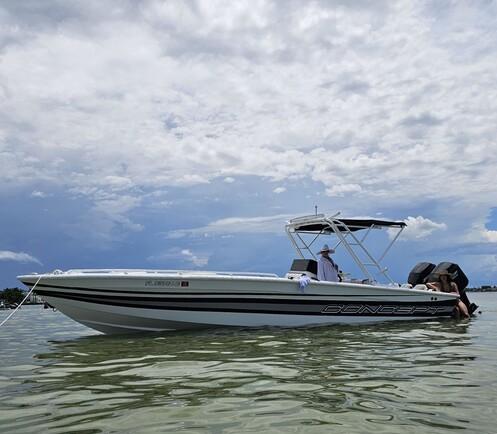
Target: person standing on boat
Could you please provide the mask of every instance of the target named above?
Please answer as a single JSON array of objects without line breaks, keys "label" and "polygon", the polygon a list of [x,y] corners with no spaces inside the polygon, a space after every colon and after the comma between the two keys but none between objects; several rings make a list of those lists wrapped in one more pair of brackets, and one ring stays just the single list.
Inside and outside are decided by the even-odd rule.
[{"label": "person standing on boat", "polygon": [[334,249],[330,249],[325,243],[319,253],[321,257],[318,262],[318,280],[323,281],[329,281],[334,282],[341,281],[338,271],[339,271],[338,266],[329,255],[335,253]]}]

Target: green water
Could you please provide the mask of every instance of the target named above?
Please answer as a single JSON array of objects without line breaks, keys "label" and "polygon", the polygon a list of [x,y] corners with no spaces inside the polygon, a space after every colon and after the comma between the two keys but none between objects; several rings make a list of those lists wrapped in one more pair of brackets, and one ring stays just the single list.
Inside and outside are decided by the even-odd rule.
[{"label": "green water", "polygon": [[[497,432],[497,293],[471,295],[482,308],[483,314],[470,322],[436,321],[292,329],[235,329],[114,337],[97,334],[55,312],[37,307],[24,307],[0,332],[0,432],[101,433],[123,432],[240,433],[352,433],[381,432],[396,433]],[[9,313],[0,310],[0,319]]]}]

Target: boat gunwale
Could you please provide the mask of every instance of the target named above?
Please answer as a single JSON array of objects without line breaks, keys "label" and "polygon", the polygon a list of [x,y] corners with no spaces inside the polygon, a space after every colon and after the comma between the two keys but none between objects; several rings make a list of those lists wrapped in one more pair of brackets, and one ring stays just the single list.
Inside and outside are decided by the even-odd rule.
[{"label": "boat gunwale", "polygon": [[[256,282],[260,283],[265,282],[277,283],[281,284],[288,283],[293,283],[298,284],[298,280],[278,276],[272,277],[266,277],[251,275],[236,275],[200,274],[195,273],[191,274],[179,274],[175,275],[167,274],[156,276],[164,279],[182,281],[206,281],[210,282],[217,281],[235,281]],[[33,274],[16,276],[19,280],[29,287],[41,276],[41,278],[39,286],[47,286],[47,280],[54,281],[69,280],[73,281],[78,279],[92,277],[96,279],[116,279],[137,280],[142,279],[148,275],[144,274],[129,274],[124,272],[111,274],[102,273],[68,274],[63,273],[57,274]],[[345,289],[349,288],[354,289],[358,288],[363,289],[371,288],[385,290],[393,292],[403,292],[413,294],[421,294],[432,293],[438,296],[442,295],[451,298],[459,298],[459,294],[445,293],[422,289],[410,288],[399,286],[390,286],[383,284],[360,283],[358,282],[333,282],[312,280],[310,285],[324,289],[327,287],[338,287],[341,289]],[[266,291],[261,291],[260,294],[271,294]],[[67,289],[78,289],[78,287],[67,287]],[[179,288],[179,293],[187,288]],[[167,289],[158,287],[156,289]],[[135,290],[138,294],[141,291]],[[243,294],[242,290],[239,294]],[[79,288],[83,290],[86,288]]]}]

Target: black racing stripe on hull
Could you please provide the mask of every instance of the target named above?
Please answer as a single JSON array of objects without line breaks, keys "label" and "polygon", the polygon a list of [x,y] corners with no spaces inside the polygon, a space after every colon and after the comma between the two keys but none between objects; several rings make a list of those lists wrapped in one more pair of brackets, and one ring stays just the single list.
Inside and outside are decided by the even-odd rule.
[{"label": "black racing stripe on hull", "polygon": [[[213,298],[204,296],[208,294],[193,294],[199,297],[183,297],[184,294],[173,293],[171,297],[168,293],[166,297],[157,297],[157,295],[164,295],[155,293],[156,297],[152,297],[108,295],[97,295],[40,290],[36,293],[41,296],[66,297],[77,297],[95,300],[123,300],[129,302],[153,302],[158,303],[162,302],[205,303],[235,303],[282,304],[309,305],[337,303],[344,303],[342,300],[331,300],[323,299],[326,295],[315,295],[322,300],[313,300],[302,298],[297,299],[291,298],[274,300],[269,298],[260,297],[267,294],[256,294],[261,298],[246,297],[246,293],[241,294],[237,297],[219,297]],[[394,303],[400,305],[426,305],[426,302],[402,301]],[[431,302],[441,306],[455,305],[455,300],[446,300],[444,301]],[[380,301],[367,301],[368,304],[375,305],[379,305],[385,303]],[[357,301],[346,301],[345,303],[352,304],[357,303]],[[294,294],[283,294],[288,297],[294,297]],[[364,297],[372,297],[370,295]],[[342,298],[342,295],[337,296]]]},{"label": "black racing stripe on hull", "polygon": [[[129,291],[125,290],[99,289],[95,288],[77,287],[64,286],[48,284],[38,284],[36,288],[40,287],[70,290],[93,292],[121,293],[126,294],[136,294],[138,293],[146,295],[194,295],[192,296],[201,295],[240,295],[240,292],[216,292],[212,291],[202,292],[149,292],[138,290]],[[259,292],[253,293],[243,292],[243,295],[249,295],[256,296],[269,295],[279,297],[288,297],[290,294],[272,293],[267,292],[262,294]],[[373,296],[377,297],[415,297],[420,295],[418,294],[381,294]],[[341,294],[340,297],[348,297],[352,298],[361,297],[370,297],[370,294]],[[314,294],[306,294],[291,294],[293,296],[305,298],[312,297],[321,297],[324,295]],[[34,287],[34,284],[22,282],[29,288]],[[36,294],[40,292],[39,290],[35,289]]]},{"label": "black racing stripe on hull", "polygon": [[[221,303],[217,300],[207,300],[203,303],[210,303],[216,306],[205,306],[207,307],[192,306],[192,300],[188,300],[191,305],[177,305],[165,304],[162,298],[161,305],[155,304],[135,304],[136,300],[125,297],[108,297],[104,298],[87,297],[79,295],[70,295],[53,292],[44,291],[46,296],[63,299],[120,307],[125,307],[146,309],[163,310],[197,311],[212,312],[259,313],[264,314],[307,315],[331,316],[335,315],[344,316],[381,316],[398,317],[441,316],[450,316],[455,303],[451,301],[435,302],[429,304],[420,302],[414,303],[388,303],[384,305],[380,302],[363,302],[368,306],[381,306],[388,310],[374,313],[364,310],[360,313],[354,312],[350,312],[350,309],[359,308],[359,303],[338,301],[328,301],[313,305],[317,310],[296,310],[249,308],[219,306]],[[399,312],[395,311],[399,309],[407,309],[411,308],[411,313]],[[336,313],[336,306],[343,306],[343,312]],[[425,309],[435,309],[435,312],[427,312],[422,310]],[[333,313],[326,310],[333,306]],[[285,309],[287,306],[280,304]]]}]

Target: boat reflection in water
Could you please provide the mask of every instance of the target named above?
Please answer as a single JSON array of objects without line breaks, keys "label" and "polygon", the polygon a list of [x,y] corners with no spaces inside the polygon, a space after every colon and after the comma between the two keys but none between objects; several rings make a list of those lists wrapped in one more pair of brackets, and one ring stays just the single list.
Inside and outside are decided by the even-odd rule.
[{"label": "boat reflection in water", "polygon": [[477,406],[479,387],[470,381],[475,351],[468,330],[471,324],[447,320],[352,326],[318,327],[292,329],[270,328],[255,329],[184,331],[171,334],[96,336],[51,344],[51,350],[35,356],[42,365],[29,374],[30,398],[38,402],[39,423],[48,428],[103,429],[109,424],[114,431],[147,432],[157,429],[172,432],[205,429],[209,432],[249,432],[255,425],[263,432],[290,432],[295,426],[311,424],[307,432],[328,432],[316,429],[320,425],[343,425],[363,433],[379,424],[388,425],[392,432],[403,427],[468,428],[472,426],[454,403],[467,402]]}]

